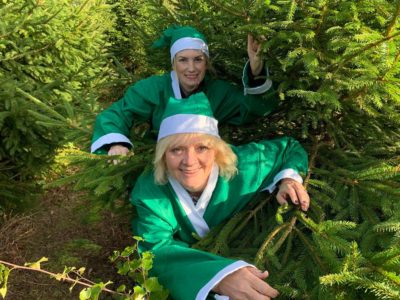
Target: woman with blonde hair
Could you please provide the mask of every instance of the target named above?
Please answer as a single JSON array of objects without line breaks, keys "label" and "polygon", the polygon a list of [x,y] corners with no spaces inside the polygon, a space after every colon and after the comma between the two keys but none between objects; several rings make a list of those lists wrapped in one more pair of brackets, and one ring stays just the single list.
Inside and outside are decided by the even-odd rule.
[{"label": "woman with blonde hair", "polygon": [[154,162],[154,171],[147,171],[140,176],[131,194],[131,201],[137,210],[137,217],[133,222],[135,234],[143,237],[144,241],[140,246],[141,251],[149,250],[154,254],[153,271],[163,285],[170,290],[173,299],[205,299],[211,295],[218,299],[247,299],[256,300],[276,298],[279,292],[264,281],[268,275],[267,271],[260,271],[248,262],[226,258],[203,251],[189,248],[195,241],[193,234],[204,237],[210,229],[227,220],[243,208],[257,192],[265,190],[272,192],[278,185],[277,199],[280,204],[290,201],[306,212],[309,206],[310,199],[302,184],[301,174],[306,175],[308,165],[306,153],[297,141],[290,138],[283,138],[235,147],[227,144],[218,135],[218,121],[213,117],[208,98],[202,93],[198,93],[184,100],[169,99],[160,127]]}]

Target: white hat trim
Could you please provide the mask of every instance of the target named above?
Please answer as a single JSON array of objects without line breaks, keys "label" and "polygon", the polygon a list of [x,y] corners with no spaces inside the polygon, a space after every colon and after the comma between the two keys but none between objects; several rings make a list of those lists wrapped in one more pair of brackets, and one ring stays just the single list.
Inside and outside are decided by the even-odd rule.
[{"label": "white hat trim", "polygon": [[201,39],[199,38],[186,37],[177,40],[174,42],[170,49],[171,59],[171,63],[172,63],[175,56],[179,51],[190,49],[193,50],[201,50],[208,58],[209,54],[208,47],[206,43]]},{"label": "white hat trim", "polygon": [[178,114],[165,118],[161,123],[160,128],[158,136],[158,140],[170,135],[181,133],[202,133],[211,135],[219,137],[218,130],[218,121],[211,117],[202,115],[194,114]]}]

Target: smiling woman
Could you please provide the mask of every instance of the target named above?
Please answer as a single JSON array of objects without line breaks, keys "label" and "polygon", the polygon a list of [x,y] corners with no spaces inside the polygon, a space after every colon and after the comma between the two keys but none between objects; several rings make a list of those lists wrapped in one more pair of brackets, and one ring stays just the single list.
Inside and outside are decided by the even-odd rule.
[{"label": "smiling woman", "polygon": [[199,86],[205,76],[207,64],[207,60],[204,54],[199,50],[183,50],[177,53],[173,64],[173,68],[175,71],[179,81],[181,90],[184,96],[186,97],[193,93]]},{"label": "smiling woman", "polygon": [[248,39],[248,45],[247,49],[249,60],[244,67],[243,76],[243,89],[239,89],[234,85],[224,81],[212,78],[207,72],[210,56],[207,42],[204,36],[195,28],[187,26],[172,26],[164,31],[159,39],[152,45],[156,48],[169,47],[172,71],[163,75],[156,75],[139,81],[128,88],[124,96],[99,115],[96,120],[92,142],[91,151],[97,153],[107,153],[111,155],[126,155],[133,144],[130,139],[131,127],[139,121],[149,122],[152,131],[158,131],[169,98],[180,99],[185,99],[197,93],[204,93],[207,97],[214,115],[219,122],[239,125],[253,120],[258,117],[267,115],[275,109],[278,103],[272,84],[260,53],[261,45],[249,34]]},{"label": "smiling woman", "polygon": [[263,141],[238,147],[230,146],[219,137],[217,122],[212,113],[209,101],[204,93],[197,93],[184,100],[170,98],[166,106],[158,137],[154,162],[154,172],[145,172],[140,176],[131,194],[131,202],[136,207],[137,217],[134,221],[134,234],[142,236],[145,240],[140,246],[140,251],[151,250],[154,255],[153,271],[163,285],[170,290],[173,300],[205,299],[210,295],[223,295],[233,299],[253,300],[275,298],[279,292],[264,281],[269,273],[257,269],[248,262],[227,258],[190,248],[195,241],[193,234],[204,237],[210,229],[229,219],[249,202],[257,192],[264,190],[273,191],[278,185],[277,200],[282,204],[291,201],[302,209],[307,211],[309,204],[309,197],[302,185],[301,173],[305,174],[308,168],[307,155],[299,143],[289,138],[283,138],[270,141]]}]

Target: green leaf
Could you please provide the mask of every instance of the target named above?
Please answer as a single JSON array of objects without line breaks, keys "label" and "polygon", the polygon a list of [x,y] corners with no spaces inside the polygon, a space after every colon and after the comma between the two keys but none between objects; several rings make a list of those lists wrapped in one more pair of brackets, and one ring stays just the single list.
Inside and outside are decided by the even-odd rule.
[{"label": "green leaf", "polygon": [[140,286],[135,286],[134,289],[133,299],[136,300],[145,300],[146,293],[144,289]]},{"label": "green leaf", "polygon": [[90,298],[91,294],[91,288],[85,288],[82,290],[81,291],[79,295],[79,300],[88,300],[92,298]]},{"label": "green leaf", "polygon": [[31,263],[25,263],[25,266],[27,266],[34,269],[39,269],[40,271],[41,267],[41,263],[43,262],[47,262],[49,258],[43,257],[42,258],[35,262]]},{"label": "green leaf", "polygon": [[143,287],[149,292],[161,291],[163,288],[160,284],[157,278],[155,277],[150,277],[145,280],[143,284]]},{"label": "green leaf", "polygon": [[7,290],[7,286],[8,278],[10,273],[10,269],[2,264],[0,264],[0,294],[4,300],[5,296],[6,298]]}]

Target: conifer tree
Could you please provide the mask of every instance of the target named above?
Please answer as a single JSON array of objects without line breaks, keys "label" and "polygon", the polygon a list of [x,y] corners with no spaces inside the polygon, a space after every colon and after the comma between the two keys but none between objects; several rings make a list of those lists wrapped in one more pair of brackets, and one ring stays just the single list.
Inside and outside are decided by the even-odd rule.
[{"label": "conifer tree", "polygon": [[[121,66],[126,68],[125,82],[160,71],[167,71],[170,67],[165,51],[152,49],[151,44],[165,27],[173,23],[194,26],[204,33],[209,43],[212,62],[217,76],[240,84],[241,70],[246,58],[246,39],[249,32],[262,41],[264,57],[282,103],[276,114],[250,126],[236,129],[234,134],[223,135],[235,143],[285,134],[297,137],[307,148],[310,155],[310,171],[305,183],[312,197],[312,207],[307,216],[294,207],[278,207],[273,198],[260,194],[253,204],[222,227],[217,228],[194,246],[223,255],[243,258],[271,271],[268,281],[279,289],[284,299],[398,299],[400,295],[400,262],[399,257],[400,199],[399,79],[399,25],[400,1],[369,0],[357,1],[340,0],[332,1],[220,1],[216,0],[170,1],[154,1],[124,0],[115,7],[117,15],[121,16],[119,34],[113,40],[113,50]],[[120,159],[120,164],[115,166],[105,157],[96,158],[86,176],[65,177],[64,182],[77,181],[80,188],[88,187],[97,191],[97,196],[109,202],[126,194],[126,187],[146,164],[150,154],[148,141],[143,141],[135,151],[135,155]],[[100,178],[93,175],[99,168],[106,176]],[[80,152],[75,152],[79,161],[83,162]]]},{"label": "conifer tree", "polygon": [[111,30],[113,17],[110,13],[110,7],[103,1],[58,1],[49,0],[43,1],[26,0],[6,1],[0,2],[0,136],[0,210],[5,207],[14,208],[32,196],[33,189],[43,173],[48,168],[54,157],[56,149],[66,141],[74,140],[75,143],[88,142],[93,117],[88,118],[85,114],[94,116],[98,106],[96,100],[102,92],[100,88],[111,71],[107,66],[109,59],[106,54],[107,41],[105,37],[106,32]]}]

